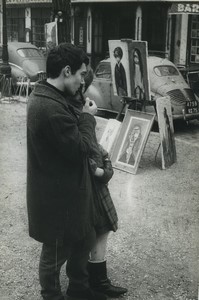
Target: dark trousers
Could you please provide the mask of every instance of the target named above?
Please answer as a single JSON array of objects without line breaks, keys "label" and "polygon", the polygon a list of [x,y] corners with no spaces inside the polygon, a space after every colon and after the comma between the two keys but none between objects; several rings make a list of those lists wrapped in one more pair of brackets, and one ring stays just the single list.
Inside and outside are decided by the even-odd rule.
[{"label": "dark trousers", "polygon": [[80,241],[73,243],[68,243],[64,242],[63,245],[59,245],[57,242],[52,245],[47,244],[43,244],[41,254],[39,268],[39,276],[41,288],[41,294],[44,300],[64,300],[61,290],[59,277],[61,268],[63,264],[67,261],[66,268],[66,273],[69,279],[69,284],[68,289],[75,291],[81,291],[87,289],[89,285],[88,280],[87,264],[90,252],[94,244],[95,240],[95,233],[94,228],[85,238]]}]

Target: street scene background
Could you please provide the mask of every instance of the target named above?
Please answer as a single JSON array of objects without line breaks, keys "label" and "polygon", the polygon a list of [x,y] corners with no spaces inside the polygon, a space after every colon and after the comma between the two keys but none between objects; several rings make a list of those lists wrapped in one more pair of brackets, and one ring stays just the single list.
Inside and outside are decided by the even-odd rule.
[{"label": "street scene background", "polygon": [[[165,170],[161,170],[161,157],[158,149],[160,141],[158,132],[151,132],[136,175],[129,174],[115,169],[114,174],[109,186],[119,217],[119,230],[115,233],[111,233],[108,244],[107,258],[108,264],[108,274],[112,281],[128,288],[128,293],[121,299],[128,300],[194,300],[198,299],[198,217],[199,211],[198,194],[199,170],[198,149],[199,121],[194,121],[188,125],[183,125],[182,133],[177,129],[175,134],[177,154],[177,162]],[[28,236],[27,214],[26,207],[26,103],[13,101],[9,102],[0,101],[0,172],[1,176],[0,185],[0,252],[1,256],[0,265],[1,274],[0,281],[0,300],[41,300],[40,296],[38,276],[38,267],[41,245]],[[96,131],[99,139],[106,125],[107,119],[97,118]],[[63,292],[67,289],[67,279],[63,268],[61,274],[61,281]]]}]

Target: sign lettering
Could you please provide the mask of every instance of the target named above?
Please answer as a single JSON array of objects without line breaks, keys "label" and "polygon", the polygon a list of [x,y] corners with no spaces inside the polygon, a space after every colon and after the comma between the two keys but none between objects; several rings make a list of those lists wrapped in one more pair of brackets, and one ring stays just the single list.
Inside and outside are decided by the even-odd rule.
[{"label": "sign lettering", "polygon": [[171,12],[169,13],[179,14],[177,13],[193,14],[198,14],[199,12],[199,2],[198,4],[194,3],[173,3],[171,8]]}]

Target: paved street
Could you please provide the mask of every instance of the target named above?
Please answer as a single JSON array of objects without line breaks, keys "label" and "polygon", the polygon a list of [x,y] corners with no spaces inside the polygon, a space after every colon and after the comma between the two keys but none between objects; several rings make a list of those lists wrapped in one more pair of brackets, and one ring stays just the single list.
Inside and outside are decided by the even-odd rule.
[{"label": "paved street", "polygon": [[[114,283],[119,283],[129,289],[128,294],[121,299],[128,300],[196,300],[198,287],[198,249],[199,179],[198,138],[199,131],[198,120],[183,133],[176,131],[177,163],[166,170],[161,170],[161,162],[160,151],[157,152],[159,144],[159,136],[157,132],[151,132],[137,174],[133,175],[115,169],[114,176],[109,185],[119,216],[119,230],[115,233],[111,233],[108,245],[108,251],[107,255],[109,275]],[[1,175],[0,188],[0,226],[1,230],[0,241],[0,268],[1,272],[0,285],[1,300],[40,300],[38,277],[38,263],[41,245],[28,237],[27,226],[26,201],[25,197],[26,187],[26,103],[16,103],[4,104],[0,103],[0,171]],[[97,118],[97,132],[98,138],[102,133],[107,121],[103,119]],[[63,269],[61,273],[61,283],[65,292],[67,279]]]},{"label": "paved street", "polygon": [[175,128],[176,139],[180,141],[180,140],[185,142],[188,144],[195,145],[199,146],[199,121],[197,120],[192,120],[187,124],[183,122],[180,122],[176,123]]}]

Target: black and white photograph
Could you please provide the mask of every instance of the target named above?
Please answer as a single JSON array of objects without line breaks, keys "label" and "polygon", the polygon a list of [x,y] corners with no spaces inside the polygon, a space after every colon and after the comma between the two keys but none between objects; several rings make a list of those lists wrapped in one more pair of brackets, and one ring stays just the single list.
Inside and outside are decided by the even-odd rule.
[{"label": "black and white photograph", "polygon": [[199,300],[199,261],[198,257],[199,233],[199,26],[199,0],[193,0],[40,0],[0,0],[0,209],[0,300]]}]

